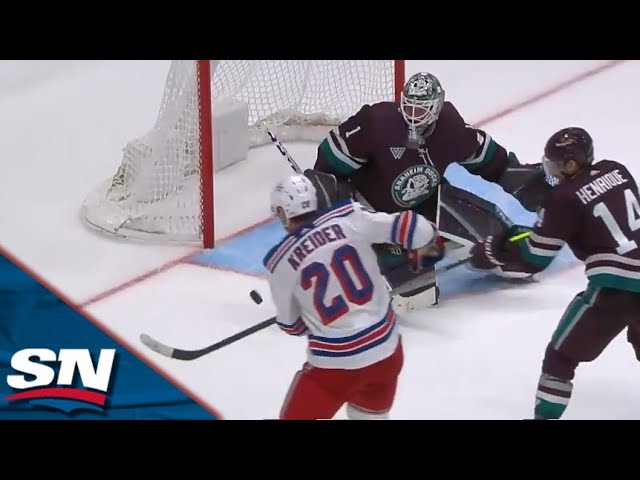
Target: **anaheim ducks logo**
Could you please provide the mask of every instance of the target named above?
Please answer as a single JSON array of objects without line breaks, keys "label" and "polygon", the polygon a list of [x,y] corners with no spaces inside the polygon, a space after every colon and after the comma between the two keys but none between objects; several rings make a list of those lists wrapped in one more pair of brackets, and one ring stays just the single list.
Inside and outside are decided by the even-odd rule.
[{"label": "anaheim ducks logo", "polygon": [[437,189],[441,179],[439,174],[435,168],[429,165],[419,165],[408,168],[395,178],[392,184],[391,191],[392,196],[396,204],[403,208],[411,208],[429,198]]}]

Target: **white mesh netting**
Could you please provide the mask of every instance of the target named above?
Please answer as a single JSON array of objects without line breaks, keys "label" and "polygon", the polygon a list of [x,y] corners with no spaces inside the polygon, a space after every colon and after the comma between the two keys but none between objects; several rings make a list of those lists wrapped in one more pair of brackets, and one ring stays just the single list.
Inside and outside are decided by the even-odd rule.
[{"label": "white mesh netting", "polygon": [[[171,64],[156,124],[144,136],[133,139],[125,146],[122,161],[114,176],[89,193],[82,207],[82,217],[92,227],[122,237],[184,242],[200,242],[202,237],[202,223],[200,185],[200,134],[198,109],[199,103],[196,60],[174,60]],[[251,148],[270,142],[265,132],[268,127],[283,141],[320,141],[332,126],[337,125],[365,104],[394,98],[394,60],[327,60],[323,61],[277,60],[227,60],[211,62],[211,89],[213,109],[229,98],[247,103],[249,114],[248,128]]]}]

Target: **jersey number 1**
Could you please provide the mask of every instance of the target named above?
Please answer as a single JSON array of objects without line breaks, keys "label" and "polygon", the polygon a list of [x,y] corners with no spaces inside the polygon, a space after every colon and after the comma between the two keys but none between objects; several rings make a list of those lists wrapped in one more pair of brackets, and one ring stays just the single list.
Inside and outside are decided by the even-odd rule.
[{"label": "jersey number 1", "polygon": [[[623,255],[628,252],[637,248],[638,246],[636,242],[627,238],[623,232],[610,211],[604,202],[600,202],[593,207],[593,216],[601,218],[618,245],[617,250],[618,255]],[[626,189],[624,192],[628,226],[630,231],[633,232],[640,228],[640,206],[636,197],[631,189]]]},{"label": "jersey number 1", "polygon": [[[343,245],[335,250],[331,259],[330,270],[324,263],[312,262],[301,271],[301,285],[304,290],[308,290],[314,287],[313,296],[314,305],[323,324],[327,325],[349,312],[349,302],[353,304],[362,305],[370,301],[373,295],[373,283],[364,266],[356,249],[350,245]],[[344,295],[335,295],[327,304],[326,294],[332,273],[338,281]],[[354,281],[354,274],[358,282]]]}]

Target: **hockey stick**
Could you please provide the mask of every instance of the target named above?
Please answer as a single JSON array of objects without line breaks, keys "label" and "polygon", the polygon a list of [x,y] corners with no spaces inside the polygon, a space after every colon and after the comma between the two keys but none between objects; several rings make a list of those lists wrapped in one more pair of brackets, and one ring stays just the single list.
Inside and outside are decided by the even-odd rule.
[{"label": "hockey stick", "polygon": [[269,130],[266,131],[271,140],[276,146],[280,152],[285,158],[289,163],[292,168],[296,173],[301,174],[303,173],[301,169],[287,150],[284,146],[273,133]]},{"label": "hockey stick", "polygon": [[[186,350],[166,345],[146,334],[141,334],[140,339],[142,343],[152,350],[166,357],[176,359],[189,361],[194,360],[227,346],[268,327],[276,323],[276,316],[266,320],[202,349],[190,350]],[[390,291],[391,296],[411,291],[426,284],[439,274],[450,270],[469,261],[471,257],[467,256],[451,263],[451,264],[436,269],[421,276],[416,277],[402,285]],[[266,131],[283,156],[287,159],[293,170],[299,173],[301,170],[286,149],[272,132]],[[528,232],[512,239],[509,241],[515,241],[528,236]],[[406,268],[406,266],[398,267],[399,268]],[[439,217],[437,221],[439,224]]]},{"label": "hockey stick", "polygon": [[[267,130],[267,133],[272,141],[276,146],[280,152],[285,158],[296,173],[300,175],[305,175],[305,174],[284,146],[278,139],[271,131]],[[331,204],[330,196],[325,187],[318,179],[316,184],[311,178],[311,180],[315,187],[318,191],[318,196],[323,195],[325,201],[327,205]],[[360,203],[364,204],[363,199],[360,199]],[[335,176],[331,175],[336,182]]]},{"label": "hockey stick", "polygon": [[[257,332],[276,324],[276,317],[272,317],[211,345],[201,349],[191,350],[187,350],[169,346],[145,334],[140,335],[141,342],[149,348],[159,354],[169,358],[187,361],[195,360],[238,341]],[[445,266],[441,267],[422,276],[415,278],[394,290],[389,294],[394,295],[410,291],[428,282],[430,277],[450,270],[469,261],[471,257],[465,257]],[[397,268],[407,268],[403,266]]]},{"label": "hockey stick", "polygon": [[[145,333],[140,336],[140,341],[149,348],[157,353],[169,358],[183,360],[187,361],[194,360],[227,346],[268,327],[276,323],[276,317],[272,317],[266,320],[202,349],[188,350],[168,346],[154,339]],[[466,256],[449,264],[436,269],[421,276],[415,278],[391,291],[389,295],[395,295],[413,290],[425,284],[430,281],[431,277],[453,269],[470,261],[471,256]],[[530,236],[531,232],[525,232],[516,236],[509,238],[508,241],[513,242],[521,240]],[[405,266],[396,268],[407,268]]]},{"label": "hockey stick", "polygon": [[145,333],[140,336],[140,341],[149,348],[157,353],[169,358],[188,361],[197,359],[203,356],[222,348],[246,337],[270,326],[275,323],[276,317],[272,317],[249,328],[202,349],[194,350],[186,350],[168,346],[154,339]]}]

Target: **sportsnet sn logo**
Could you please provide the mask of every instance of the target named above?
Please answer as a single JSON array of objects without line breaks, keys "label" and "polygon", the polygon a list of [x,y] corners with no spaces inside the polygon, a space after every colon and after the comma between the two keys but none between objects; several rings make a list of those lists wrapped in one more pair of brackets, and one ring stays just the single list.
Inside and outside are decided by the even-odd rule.
[{"label": "sportsnet sn logo", "polygon": [[11,359],[11,367],[16,373],[7,375],[7,384],[17,392],[4,398],[8,402],[27,401],[35,405],[53,408],[69,413],[74,410],[87,409],[103,411],[105,407],[115,360],[115,349],[102,349],[99,354],[97,364],[93,362],[90,351],[86,349],[61,349],[57,352],[44,348],[28,348],[16,352]]}]

